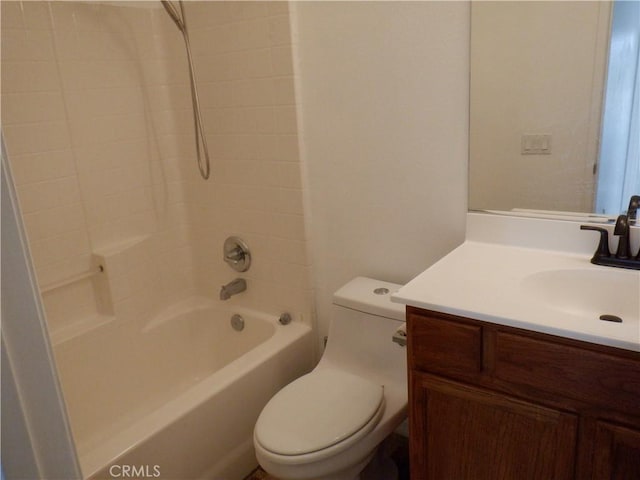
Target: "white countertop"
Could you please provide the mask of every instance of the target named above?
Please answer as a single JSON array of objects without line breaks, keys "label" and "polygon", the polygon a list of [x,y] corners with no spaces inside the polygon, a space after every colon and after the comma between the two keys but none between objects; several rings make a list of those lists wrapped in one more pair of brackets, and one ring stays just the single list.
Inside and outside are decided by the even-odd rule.
[{"label": "white countertop", "polygon": [[[640,271],[592,265],[589,261],[591,255],[570,253],[559,251],[468,240],[392,295],[392,301],[444,313],[605,345],[636,351],[640,351]],[[609,289],[609,294],[625,302],[606,302],[602,309],[589,289],[567,284],[565,278],[575,278],[597,290],[598,294]],[[599,314],[617,314],[623,318],[622,324],[599,320]],[[547,281],[548,272],[564,274]],[[592,277],[603,284],[603,288],[591,281]],[[627,304],[616,311],[621,303]]]}]

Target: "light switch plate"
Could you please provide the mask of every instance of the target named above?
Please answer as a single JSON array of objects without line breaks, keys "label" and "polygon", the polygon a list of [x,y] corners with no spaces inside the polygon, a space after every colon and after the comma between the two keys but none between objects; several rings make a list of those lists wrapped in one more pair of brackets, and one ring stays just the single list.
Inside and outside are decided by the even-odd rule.
[{"label": "light switch plate", "polygon": [[551,134],[523,134],[521,138],[521,155],[547,155],[551,154]]}]

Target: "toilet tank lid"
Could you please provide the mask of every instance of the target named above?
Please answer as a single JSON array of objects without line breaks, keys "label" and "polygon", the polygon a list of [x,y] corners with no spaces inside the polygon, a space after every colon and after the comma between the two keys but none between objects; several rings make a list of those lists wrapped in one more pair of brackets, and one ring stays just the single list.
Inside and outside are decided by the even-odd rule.
[{"label": "toilet tank lid", "polygon": [[405,305],[392,303],[390,298],[391,294],[397,291],[402,285],[374,279],[366,277],[356,277],[333,294],[333,303],[336,305],[353,309],[369,314],[400,320],[405,320]]}]

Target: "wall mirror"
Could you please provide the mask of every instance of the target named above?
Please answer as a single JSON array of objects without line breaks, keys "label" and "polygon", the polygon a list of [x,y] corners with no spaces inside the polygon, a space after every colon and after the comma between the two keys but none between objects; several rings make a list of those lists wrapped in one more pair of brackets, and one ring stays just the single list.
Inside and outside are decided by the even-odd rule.
[{"label": "wall mirror", "polygon": [[630,195],[640,193],[640,169],[638,104],[640,100],[638,61],[640,30],[640,2],[543,2],[498,1],[494,2],[473,2],[471,8],[469,208],[473,210],[520,211],[535,215],[540,212],[578,212],[584,215],[596,213],[614,216],[626,210]]}]

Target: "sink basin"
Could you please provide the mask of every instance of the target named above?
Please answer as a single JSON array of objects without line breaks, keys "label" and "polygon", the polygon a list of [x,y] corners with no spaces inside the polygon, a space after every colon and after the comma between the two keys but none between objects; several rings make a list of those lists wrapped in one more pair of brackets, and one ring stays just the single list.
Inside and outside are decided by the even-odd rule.
[{"label": "sink basin", "polygon": [[543,302],[550,308],[570,314],[597,320],[601,315],[611,315],[621,318],[623,322],[627,320],[637,321],[640,316],[640,276],[635,272],[607,267],[607,269],[594,268],[549,270],[537,272],[529,275],[522,279],[521,284],[522,289],[538,301]]},{"label": "sink basin", "polygon": [[[468,214],[467,240],[392,295],[393,301],[422,309],[600,345],[640,352],[640,271],[594,265],[589,262],[596,244],[591,235],[584,236],[577,223],[552,220],[527,219],[505,216]],[[638,244],[640,229],[633,227],[634,245]]]}]

